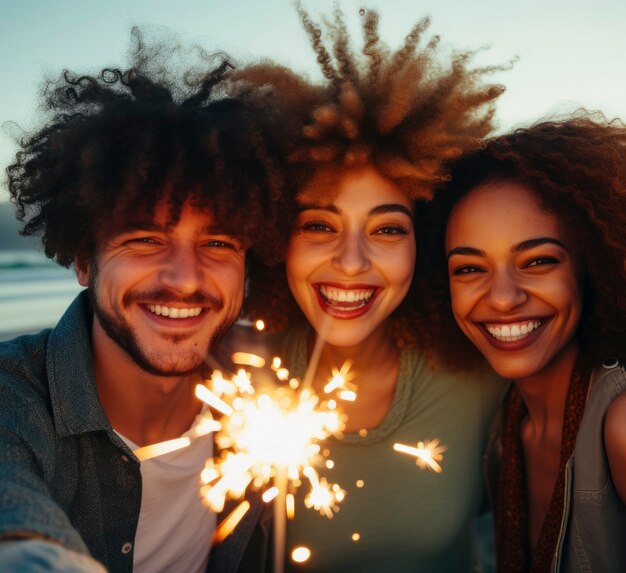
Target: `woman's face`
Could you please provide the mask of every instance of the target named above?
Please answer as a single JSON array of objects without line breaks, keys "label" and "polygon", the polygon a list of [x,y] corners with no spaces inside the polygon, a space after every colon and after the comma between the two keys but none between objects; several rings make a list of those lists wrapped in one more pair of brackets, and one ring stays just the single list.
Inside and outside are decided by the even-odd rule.
[{"label": "woman's face", "polygon": [[395,184],[381,175],[372,166],[346,172],[339,180],[336,198],[302,206],[289,245],[286,262],[288,283],[294,298],[315,330],[326,334],[325,338],[331,345],[347,347],[359,344],[376,332],[382,332],[382,325],[403,300],[411,284],[415,263],[415,240],[412,219],[412,202]]},{"label": "woman's face", "polygon": [[543,210],[536,195],[526,186],[513,182],[493,182],[476,187],[458,202],[453,209],[447,225],[446,246],[453,313],[460,328],[482,353],[496,372],[506,378],[521,380],[538,374],[545,368],[553,364],[573,342],[582,311],[582,265],[579,251],[559,219]]}]

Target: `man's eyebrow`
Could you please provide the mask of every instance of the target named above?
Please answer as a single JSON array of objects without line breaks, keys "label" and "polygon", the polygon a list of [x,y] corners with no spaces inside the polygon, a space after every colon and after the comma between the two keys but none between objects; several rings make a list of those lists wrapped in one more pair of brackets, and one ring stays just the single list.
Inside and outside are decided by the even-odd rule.
[{"label": "man's eyebrow", "polygon": [[[523,241],[515,245],[510,249],[513,254],[517,253],[537,247],[546,244],[554,244],[568,251],[567,247],[558,239],[550,237],[540,237]],[[471,247],[455,247],[448,252],[447,257],[449,259],[454,255],[480,256],[482,257],[487,256],[485,252],[479,249]]]},{"label": "man's eyebrow", "polygon": [[117,231],[120,233],[128,233],[144,231],[156,231],[163,230],[163,225],[157,225],[154,221],[148,220],[143,221],[141,220],[133,220],[119,226]]},{"label": "man's eyebrow", "polygon": [[[399,212],[405,214],[412,219],[412,214],[410,210],[403,205],[394,203],[389,204],[381,204],[371,209],[368,214],[371,215],[381,214],[393,212]],[[299,212],[310,210],[319,210],[331,212],[339,215],[341,212],[335,205],[331,204],[324,205],[304,204],[299,205]]]}]

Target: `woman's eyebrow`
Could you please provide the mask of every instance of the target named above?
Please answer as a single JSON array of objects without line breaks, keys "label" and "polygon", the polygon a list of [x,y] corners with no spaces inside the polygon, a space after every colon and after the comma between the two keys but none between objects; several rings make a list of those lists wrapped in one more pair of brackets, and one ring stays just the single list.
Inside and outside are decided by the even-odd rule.
[{"label": "woman's eyebrow", "polygon": [[[411,211],[403,205],[392,203],[390,204],[382,204],[375,207],[369,211],[368,215],[373,215],[394,212],[399,212],[405,214],[409,217],[413,217]],[[331,212],[337,214],[341,214],[341,210],[337,208],[334,204],[321,205],[307,204],[301,204],[299,207],[299,213],[308,210],[319,210]]]},{"label": "woman's eyebrow", "polygon": [[375,207],[369,211],[370,215],[387,213],[394,212],[399,212],[405,214],[412,219],[412,214],[410,210],[406,206],[399,204],[392,203],[390,204],[382,204]]},{"label": "woman's eyebrow", "polygon": [[331,204],[324,205],[308,204],[300,204],[298,207],[298,213],[309,210],[318,210],[327,211],[338,214],[340,213],[339,209],[335,205]]},{"label": "woman's eyebrow", "polygon": [[540,237],[523,241],[512,247],[511,252],[516,253],[527,250],[546,244],[553,244],[558,246],[568,251],[567,247],[559,240],[555,238],[549,237]]},{"label": "woman's eyebrow", "polygon": [[[567,251],[567,247],[558,239],[550,237],[541,237],[526,240],[514,245],[511,249],[511,253],[517,253],[537,247],[546,244],[553,244],[558,246]],[[485,251],[472,247],[460,246],[462,247],[456,247],[450,250],[447,255],[448,260],[452,255],[486,256]]]},{"label": "woman's eyebrow", "polygon": [[454,255],[460,255],[481,256],[485,257],[485,252],[479,249],[471,247],[455,247],[448,252],[447,257],[449,259]]}]

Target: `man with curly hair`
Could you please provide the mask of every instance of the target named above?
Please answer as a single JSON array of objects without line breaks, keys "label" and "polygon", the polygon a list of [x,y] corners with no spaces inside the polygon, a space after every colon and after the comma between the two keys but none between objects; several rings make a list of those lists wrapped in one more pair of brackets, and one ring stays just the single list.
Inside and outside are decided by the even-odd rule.
[{"label": "man with curly hair", "polygon": [[142,463],[132,452],[146,445],[194,434],[201,407],[193,392],[209,356],[239,314],[244,292],[244,271],[247,257],[268,258],[278,240],[277,202],[282,187],[276,158],[254,111],[235,98],[217,97],[224,78],[232,67],[226,59],[193,87],[150,71],[140,49],[134,66],[127,70],[107,69],[95,76],[76,76],[67,72],[44,92],[51,117],[44,127],[21,143],[23,148],[8,170],[10,192],[26,235],[40,235],[47,256],[64,266],[74,265],[83,290],[54,329],[0,343],[0,570],[101,571],[101,564],[111,571],[205,571],[216,517],[199,502],[197,478],[213,446],[210,434],[192,441],[190,447]]}]

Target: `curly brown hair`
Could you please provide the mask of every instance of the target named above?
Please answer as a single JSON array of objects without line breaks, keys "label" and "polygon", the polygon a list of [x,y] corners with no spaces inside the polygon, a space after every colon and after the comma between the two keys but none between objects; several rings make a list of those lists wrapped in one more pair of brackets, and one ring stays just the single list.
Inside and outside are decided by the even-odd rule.
[{"label": "curly brown hair", "polygon": [[[504,89],[501,85],[484,83],[484,77],[510,66],[470,67],[475,51],[456,51],[447,59],[438,54],[439,36],[434,36],[421,47],[420,42],[430,24],[427,16],[413,26],[400,49],[393,53],[380,41],[378,28],[379,16],[375,10],[360,10],[364,42],[359,55],[350,50],[348,33],[342,12],[336,7],[332,18],[319,27],[301,5],[297,4],[300,19],[317,57],[324,79],[317,83],[275,63],[263,62],[237,70],[231,75],[232,91],[265,112],[288,160],[288,185],[293,192],[292,201],[285,201],[285,218],[291,221],[297,211],[296,200],[314,201],[316,197],[331,198],[338,180],[350,169],[370,164],[414,200],[431,198],[434,185],[446,179],[445,161],[475,147],[493,128],[494,102]],[[283,266],[271,269],[255,269],[251,276],[251,295],[246,311],[252,318],[261,317],[278,331],[300,313],[288,291]],[[395,332],[400,343],[418,344],[421,323],[408,300],[394,315]]]},{"label": "curly brown hair", "polygon": [[448,217],[454,204],[474,188],[482,184],[505,181],[521,183],[535,192],[546,211],[557,216],[574,236],[574,242],[580,249],[585,268],[585,291],[582,318],[578,330],[584,358],[592,364],[607,356],[624,357],[626,353],[626,127],[619,119],[608,121],[603,116],[582,110],[568,118],[538,123],[489,140],[483,148],[465,155],[451,166],[451,182],[437,190],[434,201],[420,215],[417,227],[424,247],[418,257],[418,264],[428,270],[425,280],[425,307],[430,308],[433,345],[448,361],[467,365],[481,360],[477,352],[456,326],[451,312],[447,264],[443,247]]},{"label": "curly brown hair", "polygon": [[159,202],[166,201],[170,204],[170,224],[175,224],[185,201],[192,201],[195,207],[210,209],[226,230],[251,242],[253,251],[268,261],[273,260],[275,245],[285,240],[278,209],[283,189],[283,173],[276,148],[261,125],[258,112],[236,98],[220,95],[221,86],[233,66],[226,56],[219,56],[217,65],[195,82],[174,79],[160,64],[157,52],[144,46],[135,30],[139,44],[131,66],[125,70],[108,68],[95,75],[78,75],[65,70],[59,80],[45,85],[42,94],[50,118],[40,130],[20,141],[22,149],[7,170],[9,188],[24,235],[40,235],[46,255],[64,266],[70,266],[76,257],[90,259],[94,255],[98,242],[141,213],[151,215]]}]

